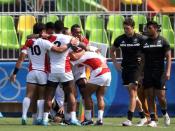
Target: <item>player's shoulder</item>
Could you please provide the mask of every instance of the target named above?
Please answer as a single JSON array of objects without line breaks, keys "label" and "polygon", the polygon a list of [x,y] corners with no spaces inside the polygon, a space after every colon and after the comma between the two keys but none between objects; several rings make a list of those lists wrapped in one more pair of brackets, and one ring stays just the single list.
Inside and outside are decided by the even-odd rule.
[{"label": "player's shoulder", "polygon": [[142,35],[138,33],[135,33],[134,36],[135,37],[142,40],[146,38]]}]

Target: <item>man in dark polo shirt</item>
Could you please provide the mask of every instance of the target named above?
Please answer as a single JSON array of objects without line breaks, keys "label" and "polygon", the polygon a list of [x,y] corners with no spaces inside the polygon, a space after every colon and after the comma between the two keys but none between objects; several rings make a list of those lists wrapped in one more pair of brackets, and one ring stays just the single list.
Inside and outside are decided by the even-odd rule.
[{"label": "man in dark polo shirt", "polygon": [[[124,32],[126,32],[124,34],[116,38],[113,45],[111,49],[111,57],[115,66],[117,70],[121,70],[122,72],[123,86],[124,84],[127,88],[129,93],[130,99],[129,108],[127,117],[129,118],[121,124],[124,126],[132,126],[132,119],[134,111],[135,111],[136,103],[137,102],[142,103],[140,101],[137,96],[137,91],[139,78],[141,74],[142,68],[142,48],[141,44],[143,40],[143,38],[141,35],[134,32],[134,27],[135,23],[134,22],[131,18],[127,18],[123,23]],[[145,117],[142,107],[142,105],[140,104],[141,107],[137,108],[139,109],[139,114],[141,118],[140,123],[139,121],[138,126],[143,126],[144,124],[147,120]],[[123,60],[121,65],[117,62],[115,53],[117,48],[121,47],[119,48],[121,48]]]},{"label": "man in dark polo shirt", "polygon": [[[165,86],[165,82],[170,79],[171,63],[171,52],[169,43],[163,37],[159,35],[159,26],[156,22],[152,21],[151,21],[147,23],[146,28],[147,26],[148,39],[145,40],[143,44],[143,51],[145,58],[144,75],[143,84],[146,94],[148,100],[148,104],[150,112],[151,121],[148,126],[154,127],[158,126],[157,125],[155,121],[155,113],[154,111],[155,97],[157,97],[161,108],[162,113],[164,117],[164,123],[166,126],[170,125],[170,120],[169,116],[167,112],[167,104],[165,94],[166,87]],[[166,57],[166,68],[164,65],[164,60]]]}]

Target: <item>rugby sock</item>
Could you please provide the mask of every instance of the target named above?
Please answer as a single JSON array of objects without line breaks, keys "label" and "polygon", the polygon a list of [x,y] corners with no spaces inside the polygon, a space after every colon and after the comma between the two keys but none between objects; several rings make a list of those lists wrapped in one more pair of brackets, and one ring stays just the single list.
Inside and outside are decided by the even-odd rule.
[{"label": "rugby sock", "polygon": [[152,112],[150,114],[151,121],[155,121],[155,114],[156,113]]},{"label": "rugby sock", "polygon": [[49,113],[48,112],[44,112],[43,117],[43,121],[49,122],[48,121],[50,120],[48,119]]},{"label": "rugby sock", "polygon": [[102,110],[98,110],[98,120],[102,120],[103,119],[103,115],[104,111]]},{"label": "rugby sock", "polygon": [[22,117],[23,119],[27,119],[27,114],[30,104],[30,100],[31,102],[30,98],[26,97],[25,97],[23,101],[23,105],[22,109],[23,107]]},{"label": "rugby sock", "polygon": [[88,120],[92,120],[91,111],[92,110],[85,110],[85,119]]},{"label": "rugby sock", "polygon": [[73,112],[70,112],[71,118],[71,120],[77,120],[76,116],[76,112],[75,111],[71,111]]},{"label": "rugby sock", "polygon": [[42,119],[44,111],[44,100],[42,99],[43,100],[38,100],[37,103],[38,111],[38,115],[37,119]]},{"label": "rugby sock", "polygon": [[139,112],[140,117],[141,119],[145,118],[145,115],[143,111],[141,112]]},{"label": "rugby sock", "polygon": [[128,112],[128,117],[127,115],[128,119],[128,120],[132,121],[133,116],[133,112],[129,111]]},{"label": "rugby sock", "polygon": [[162,114],[165,115],[167,113],[167,109],[161,109]]}]

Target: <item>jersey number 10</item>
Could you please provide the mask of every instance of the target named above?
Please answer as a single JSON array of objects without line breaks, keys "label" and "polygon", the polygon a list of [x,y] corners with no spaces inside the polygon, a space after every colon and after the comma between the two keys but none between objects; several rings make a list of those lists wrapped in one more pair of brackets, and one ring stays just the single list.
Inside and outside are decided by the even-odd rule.
[{"label": "jersey number 10", "polygon": [[41,51],[39,45],[35,45],[35,46],[30,47],[32,55],[40,55],[41,53]]}]

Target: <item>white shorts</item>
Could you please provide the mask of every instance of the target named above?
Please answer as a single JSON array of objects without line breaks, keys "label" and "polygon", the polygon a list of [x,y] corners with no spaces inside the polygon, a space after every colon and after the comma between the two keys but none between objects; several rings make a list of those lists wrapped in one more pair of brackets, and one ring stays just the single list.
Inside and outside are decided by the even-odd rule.
[{"label": "white shorts", "polygon": [[66,73],[49,73],[48,80],[52,82],[65,82],[69,81],[74,80],[74,78],[72,72],[68,72]]},{"label": "white shorts", "polygon": [[88,80],[88,84],[89,83],[101,86],[110,86],[111,80],[111,72],[107,72],[107,73],[100,75],[96,77],[92,77],[94,76],[90,77],[90,79]]},{"label": "white shorts", "polygon": [[81,78],[86,78],[86,67],[85,66],[81,66],[81,68],[79,65],[75,65],[75,67],[74,65],[72,70],[73,72],[75,82],[76,81]]},{"label": "white shorts", "polygon": [[38,84],[43,85],[47,84],[47,77],[48,77],[46,72],[37,70],[34,70],[30,71],[27,75],[27,82],[30,83]]}]

